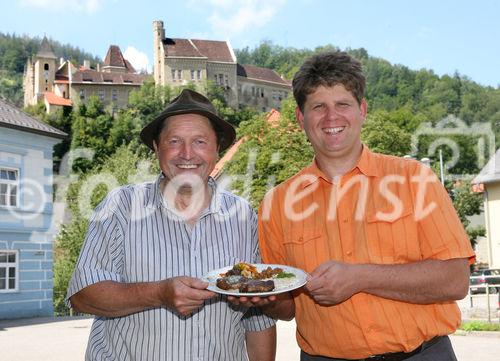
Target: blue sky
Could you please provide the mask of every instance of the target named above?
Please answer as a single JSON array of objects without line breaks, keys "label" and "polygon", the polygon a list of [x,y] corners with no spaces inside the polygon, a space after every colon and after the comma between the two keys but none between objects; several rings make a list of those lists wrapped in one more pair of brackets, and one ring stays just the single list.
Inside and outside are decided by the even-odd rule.
[{"label": "blue sky", "polygon": [[166,35],[171,37],[228,40],[234,48],[255,47],[264,39],[285,47],[312,48],[320,45],[333,44],[343,49],[363,47],[372,55],[415,69],[425,68],[433,70],[440,75],[458,72],[481,84],[498,87],[500,83],[500,3],[495,0],[480,0],[473,2],[469,0],[422,0],[418,1],[360,0],[356,1],[336,0],[182,0],[175,1],[128,0],[0,0],[0,31],[6,33],[27,34],[34,36],[47,36],[64,43],[69,43],[103,58],[110,44],[117,44],[136,67],[150,66],[152,59],[152,20],[164,20]]}]

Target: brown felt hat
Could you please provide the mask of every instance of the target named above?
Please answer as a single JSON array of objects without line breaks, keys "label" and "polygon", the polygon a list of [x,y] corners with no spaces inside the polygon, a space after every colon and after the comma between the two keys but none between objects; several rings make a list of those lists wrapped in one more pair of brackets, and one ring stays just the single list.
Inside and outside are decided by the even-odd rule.
[{"label": "brown felt hat", "polygon": [[225,150],[234,142],[236,135],[235,129],[231,124],[219,117],[214,106],[205,96],[189,89],[184,89],[176,98],[172,100],[162,112],[148,124],[143,128],[140,134],[140,138],[150,149],[154,150],[153,145],[153,141],[156,137],[164,120],[170,116],[193,113],[202,115],[208,118],[215,130],[219,144],[219,151]]}]

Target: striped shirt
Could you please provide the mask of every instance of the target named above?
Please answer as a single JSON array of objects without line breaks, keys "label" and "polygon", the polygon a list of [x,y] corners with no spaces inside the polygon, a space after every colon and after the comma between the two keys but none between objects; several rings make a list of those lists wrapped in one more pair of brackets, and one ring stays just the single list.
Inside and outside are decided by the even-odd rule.
[{"label": "striped shirt", "polygon": [[[257,222],[255,212],[245,200],[217,187],[214,180],[210,178],[209,183],[213,195],[208,208],[204,211],[195,225],[190,227],[167,205],[159,191],[160,175],[156,182],[125,186],[111,191],[96,209],[90,221],[88,231],[68,289],[67,299],[80,290],[94,283],[108,280],[128,283],[157,281],[182,275],[199,278],[211,270],[231,265],[239,261],[256,262],[260,261],[257,238]],[[186,318],[166,308],[156,308],[117,318],[96,317],[91,330],[85,360],[170,360],[174,361],[189,360],[207,361],[216,360],[247,360],[245,341],[245,331],[261,331],[274,325],[275,321],[259,313],[258,309],[231,305],[223,295],[205,301],[203,308]]]},{"label": "striped shirt", "polygon": [[[432,171],[419,162],[370,152],[365,146],[356,167],[333,182],[313,163],[266,195],[260,210],[259,229],[262,257],[265,262],[291,265],[311,272],[321,264],[331,260],[354,264],[403,264],[430,259],[439,260],[474,257],[471,245],[446,191]],[[327,307],[317,304],[306,292],[295,294],[295,311],[298,345],[308,354],[348,359],[362,359],[371,355],[403,351],[409,352],[425,341],[437,336],[453,333],[460,324],[460,310],[454,301],[431,304],[418,304],[396,301],[361,292],[339,304]]]}]

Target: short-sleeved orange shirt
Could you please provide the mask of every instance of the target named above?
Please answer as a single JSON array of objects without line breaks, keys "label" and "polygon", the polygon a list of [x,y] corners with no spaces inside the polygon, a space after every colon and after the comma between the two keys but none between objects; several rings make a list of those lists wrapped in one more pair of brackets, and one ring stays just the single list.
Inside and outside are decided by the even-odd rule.
[{"label": "short-sleeved orange shirt", "polygon": [[[268,193],[259,209],[259,235],[262,257],[265,262],[291,265],[310,272],[323,262],[334,260],[350,263],[399,264],[431,259],[474,258],[474,252],[446,191],[432,171],[417,161],[373,153],[364,147],[357,166],[337,180],[331,181],[319,170],[315,162]],[[364,293],[357,294],[340,304],[327,307],[316,304],[305,292],[296,292],[295,296],[297,337],[300,348],[309,354],[340,358],[363,358],[376,354],[413,350],[423,342],[435,336],[453,333],[460,324],[460,312],[455,302],[424,305],[395,301]]]}]

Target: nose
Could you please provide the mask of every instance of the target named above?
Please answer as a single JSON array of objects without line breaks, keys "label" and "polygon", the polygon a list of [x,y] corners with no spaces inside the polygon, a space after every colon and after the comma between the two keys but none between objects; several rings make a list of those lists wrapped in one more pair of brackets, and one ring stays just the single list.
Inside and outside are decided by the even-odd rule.
[{"label": "nose", "polygon": [[333,120],[337,119],[337,118],[339,114],[336,110],[334,106],[327,106],[326,111],[326,118],[333,121]]},{"label": "nose", "polygon": [[179,154],[182,158],[187,159],[191,159],[193,155],[193,151],[192,144],[188,143],[189,142],[184,142],[180,150],[180,152]]}]

